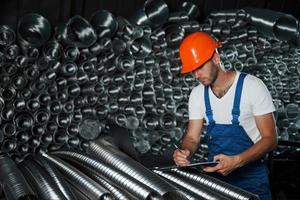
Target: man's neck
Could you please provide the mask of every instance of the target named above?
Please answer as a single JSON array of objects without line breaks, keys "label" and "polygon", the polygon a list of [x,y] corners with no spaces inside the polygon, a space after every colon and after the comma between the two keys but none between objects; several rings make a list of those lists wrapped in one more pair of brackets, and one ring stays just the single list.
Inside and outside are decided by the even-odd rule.
[{"label": "man's neck", "polygon": [[218,74],[217,78],[211,86],[211,88],[214,94],[219,98],[223,97],[227,92],[230,88],[234,81],[235,73],[237,72],[231,71],[225,72],[221,70],[220,70]]},{"label": "man's neck", "polygon": [[213,88],[218,89],[223,88],[229,85],[231,85],[234,79],[235,71],[226,71],[226,72],[222,70],[221,69],[218,73],[217,79],[214,82],[211,86]]}]

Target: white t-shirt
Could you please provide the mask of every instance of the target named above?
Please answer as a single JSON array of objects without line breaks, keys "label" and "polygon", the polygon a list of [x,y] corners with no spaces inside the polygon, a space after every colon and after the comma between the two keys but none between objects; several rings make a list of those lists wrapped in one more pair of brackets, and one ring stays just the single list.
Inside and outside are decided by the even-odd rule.
[{"label": "white t-shirt", "polygon": [[[248,74],[245,79],[242,92],[240,107],[240,118],[239,116],[240,125],[244,128],[251,140],[255,143],[261,139],[261,136],[255,122],[255,116],[261,115],[274,112],[275,108],[270,93],[265,85],[262,80],[252,75]],[[222,98],[217,98],[209,87],[209,95],[211,106],[213,113],[213,118],[217,124],[231,124],[232,116],[232,111],[233,105],[236,86],[240,72],[237,71],[236,74],[235,79],[233,84],[227,92]],[[192,120],[197,119],[201,119],[205,118],[206,122],[208,123],[207,117],[205,113],[204,88],[206,88],[201,84],[192,89],[189,99],[189,119]]]}]

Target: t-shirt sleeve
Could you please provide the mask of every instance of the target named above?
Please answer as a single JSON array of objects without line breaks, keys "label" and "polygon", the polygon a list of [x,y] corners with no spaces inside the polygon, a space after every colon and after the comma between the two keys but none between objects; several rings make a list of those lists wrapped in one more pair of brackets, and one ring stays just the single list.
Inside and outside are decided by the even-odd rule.
[{"label": "t-shirt sleeve", "polygon": [[273,112],[275,111],[275,107],[273,103],[271,95],[263,81],[258,78],[254,77],[253,78],[254,80],[252,81],[250,90],[249,97],[251,100],[252,104],[252,108],[254,116],[257,116]]},{"label": "t-shirt sleeve", "polygon": [[201,88],[197,87],[194,87],[189,97],[189,119],[192,120],[198,119],[202,119],[204,118],[203,114],[204,108],[202,107],[203,95],[201,95]]}]

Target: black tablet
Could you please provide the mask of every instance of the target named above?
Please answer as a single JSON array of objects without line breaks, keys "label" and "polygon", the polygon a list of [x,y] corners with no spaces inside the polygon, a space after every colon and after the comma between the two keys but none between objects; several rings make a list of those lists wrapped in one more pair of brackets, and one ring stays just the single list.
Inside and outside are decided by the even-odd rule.
[{"label": "black tablet", "polygon": [[212,167],[218,164],[218,162],[216,161],[203,161],[205,162],[200,162],[194,163],[184,166],[179,166],[175,165],[163,167],[155,167],[152,169],[163,170],[168,170],[178,168],[182,168],[197,167],[206,167],[210,166]]}]

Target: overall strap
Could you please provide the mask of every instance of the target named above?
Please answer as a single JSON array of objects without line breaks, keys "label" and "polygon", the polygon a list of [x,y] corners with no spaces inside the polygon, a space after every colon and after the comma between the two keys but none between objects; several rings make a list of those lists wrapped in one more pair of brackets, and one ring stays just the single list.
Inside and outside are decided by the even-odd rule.
[{"label": "overall strap", "polygon": [[237,84],[234,98],[234,102],[232,112],[232,124],[239,124],[239,120],[238,119],[240,115],[240,103],[242,92],[242,91],[244,80],[247,74],[243,73],[241,73],[238,80]]},{"label": "overall strap", "polygon": [[205,86],[205,90],[204,97],[205,101],[206,113],[209,123],[210,124],[214,124],[215,122],[213,118],[213,113],[211,107],[209,96],[209,86]]}]

